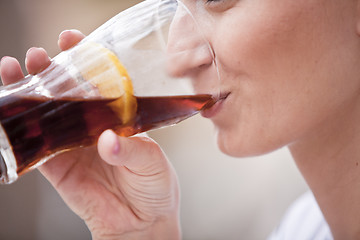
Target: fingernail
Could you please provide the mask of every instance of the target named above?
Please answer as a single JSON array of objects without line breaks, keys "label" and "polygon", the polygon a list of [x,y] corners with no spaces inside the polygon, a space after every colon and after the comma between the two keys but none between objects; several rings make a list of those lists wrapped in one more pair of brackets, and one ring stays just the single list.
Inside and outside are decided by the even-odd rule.
[{"label": "fingernail", "polygon": [[112,131],[111,130],[108,132],[111,132],[111,136],[109,137],[113,138],[112,141],[113,141],[112,152],[113,155],[118,155],[120,151],[120,145],[118,136]]},{"label": "fingernail", "polygon": [[69,30],[63,30],[59,35],[59,39],[61,35],[65,33],[71,31]]},{"label": "fingernail", "polygon": [[70,32],[74,33],[76,32],[77,33],[81,33],[79,30],[75,29],[66,29],[68,30],[63,30],[59,35],[59,40],[63,34],[68,33],[72,33]]},{"label": "fingernail", "polygon": [[3,60],[7,59],[8,58],[10,57],[8,56],[3,56],[0,61],[0,63],[4,61]]},{"label": "fingernail", "polygon": [[0,63],[0,68],[3,61],[7,56],[5,56],[1,58]]},{"label": "fingernail", "polygon": [[29,49],[28,50],[26,54],[27,57],[31,52],[33,52],[34,50],[38,50],[45,51],[46,52],[44,48],[40,47],[32,47]]},{"label": "fingernail", "polygon": [[28,50],[26,53],[26,58],[33,50],[38,49],[36,47],[32,47],[29,49]]},{"label": "fingernail", "polygon": [[9,56],[5,56],[1,58],[0,63],[0,69],[1,67],[1,66],[4,60],[9,59],[7,58],[11,58]]}]

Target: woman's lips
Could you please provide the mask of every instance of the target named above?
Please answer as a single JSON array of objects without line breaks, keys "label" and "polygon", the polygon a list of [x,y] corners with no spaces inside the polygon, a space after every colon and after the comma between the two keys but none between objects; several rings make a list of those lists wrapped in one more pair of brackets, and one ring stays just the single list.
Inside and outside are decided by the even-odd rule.
[{"label": "woman's lips", "polygon": [[202,112],[201,110],[201,115],[206,118],[211,118],[217,114],[220,110],[224,102],[230,94],[231,93],[226,93],[224,94],[220,94],[219,98],[217,99],[215,104],[209,108],[205,109]]}]

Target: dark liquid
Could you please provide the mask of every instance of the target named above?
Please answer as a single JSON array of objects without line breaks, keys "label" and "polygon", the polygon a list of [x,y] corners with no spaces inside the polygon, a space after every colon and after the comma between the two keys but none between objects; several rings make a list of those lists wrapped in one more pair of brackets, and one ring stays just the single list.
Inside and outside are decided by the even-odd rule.
[{"label": "dark liquid", "polygon": [[0,98],[0,121],[11,144],[17,163],[17,171],[19,175],[25,172],[30,167],[36,164],[38,161],[59,151],[71,149],[81,146],[88,146],[94,144],[102,132],[107,129],[114,129],[119,135],[127,136],[168,125],[174,124],[191,116],[203,109],[212,106],[214,102],[213,98],[209,95],[199,95],[195,96],[155,97],[136,97],[137,105],[136,116],[125,125],[113,107],[115,99],[95,99],[90,100],[68,99],[51,99],[44,97],[33,97],[11,96]]}]

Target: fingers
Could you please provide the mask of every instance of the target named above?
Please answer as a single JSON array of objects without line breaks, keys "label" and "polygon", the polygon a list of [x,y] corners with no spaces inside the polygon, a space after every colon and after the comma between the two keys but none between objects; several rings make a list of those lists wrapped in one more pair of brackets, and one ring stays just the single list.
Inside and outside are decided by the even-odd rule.
[{"label": "fingers", "polygon": [[[51,61],[46,51],[42,48],[36,48],[34,47],[29,49],[26,55],[25,64],[28,73],[34,75],[40,72],[50,65]],[[15,58],[9,57],[2,57],[0,64],[0,76],[2,80],[4,85],[9,84],[16,82],[20,80],[24,77],[21,67],[19,63]],[[77,30],[66,30],[60,34],[58,43],[61,50],[66,50],[70,48],[82,40],[86,36]]]},{"label": "fingers", "polygon": [[[29,49],[26,55],[26,59],[25,62],[27,70],[30,74],[36,74],[40,72],[50,65],[51,62],[49,57],[46,51],[42,48],[36,48],[34,47]],[[84,38],[84,36],[80,31],[74,30],[66,30],[61,33],[59,37],[58,43],[60,48],[63,50],[69,49]]]},{"label": "fingers", "polygon": [[142,173],[151,174],[151,171],[157,171],[159,164],[164,166],[163,164],[167,162],[164,154],[161,149],[153,140],[149,138],[144,136],[140,137],[140,136],[128,138],[124,137],[120,137],[116,135],[113,131],[107,129],[100,137],[98,143],[98,150],[101,158],[109,164],[115,166],[125,166],[132,171],[140,174]]},{"label": "fingers", "polygon": [[[25,65],[29,74],[33,74],[34,75],[40,72],[50,65],[51,61],[46,51],[42,48],[38,48],[32,47],[34,48],[30,48],[26,54]],[[24,75],[18,60],[12,57],[3,57],[0,64],[0,75],[2,80],[5,85],[16,82],[24,78]]]},{"label": "fingers", "polygon": [[0,66],[0,74],[2,81],[4,85],[10,84],[18,81],[24,77],[21,67],[19,63],[15,58],[11,57],[4,57],[1,59]]},{"label": "fingers", "polygon": [[72,47],[82,40],[85,36],[84,34],[77,30],[66,30],[62,32],[61,32],[59,36],[58,44],[61,50],[66,50]]},{"label": "fingers", "polygon": [[39,48],[33,47],[28,50],[26,54],[25,64],[27,69],[28,73],[34,75],[40,72],[50,65],[51,62],[49,57],[47,53],[43,48]]}]

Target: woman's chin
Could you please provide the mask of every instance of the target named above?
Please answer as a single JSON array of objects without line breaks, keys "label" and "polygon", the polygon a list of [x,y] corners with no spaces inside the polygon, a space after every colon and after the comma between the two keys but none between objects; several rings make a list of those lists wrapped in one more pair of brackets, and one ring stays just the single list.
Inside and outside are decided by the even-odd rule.
[{"label": "woman's chin", "polygon": [[227,137],[220,132],[217,132],[217,145],[221,152],[229,156],[234,157],[241,158],[248,157],[252,157],[264,155],[281,148],[281,146],[276,146],[262,143],[262,142],[255,139],[243,138],[239,137],[233,138]]}]

